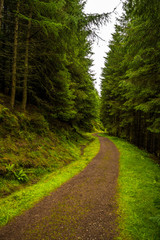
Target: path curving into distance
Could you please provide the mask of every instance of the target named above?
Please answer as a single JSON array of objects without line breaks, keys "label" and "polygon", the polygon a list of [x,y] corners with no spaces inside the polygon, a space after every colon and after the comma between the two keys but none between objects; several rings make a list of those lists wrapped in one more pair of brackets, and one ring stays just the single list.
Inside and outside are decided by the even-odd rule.
[{"label": "path curving into distance", "polygon": [[41,201],[32,208],[20,216],[15,218],[8,224],[0,229],[0,240],[80,240],[111,240],[117,235],[116,226],[116,213],[117,207],[115,198],[117,187],[117,181],[119,169],[119,153],[115,145],[109,140],[103,137],[99,137],[100,143],[100,151],[83,171],[64,184],[59,188]]}]

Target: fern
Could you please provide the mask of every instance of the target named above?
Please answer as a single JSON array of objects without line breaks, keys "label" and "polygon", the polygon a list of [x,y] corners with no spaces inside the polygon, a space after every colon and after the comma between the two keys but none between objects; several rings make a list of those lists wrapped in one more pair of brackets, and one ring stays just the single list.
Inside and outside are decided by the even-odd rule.
[{"label": "fern", "polygon": [[14,172],[14,174],[16,178],[19,182],[27,182],[28,180],[28,178],[26,174],[22,168],[21,170]]}]

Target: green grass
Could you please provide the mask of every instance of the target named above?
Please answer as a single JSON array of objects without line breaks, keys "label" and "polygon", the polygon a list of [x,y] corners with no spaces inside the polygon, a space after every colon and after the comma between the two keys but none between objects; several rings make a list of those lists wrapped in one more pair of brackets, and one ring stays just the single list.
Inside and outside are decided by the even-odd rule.
[{"label": "green grass", "polygon": [[[28,131],[22,131],[20,135],[17,136],[8,134],[4,137],[0,135],[0,198],[10,194],[24,187],[23,185],[29,184],[38,181],[41,177],[47,173],[53,172],[79,159],[81,153],[80,148],[81,145],[85,145],[92,140],[93,136],[91,134],[87,134],[75,132],[69,131],[64,133],[59,130],[59,134],[52,132],[49,130],[41,136],[34,132],[32,133]],[[64,134],[68,134],[67,138]],[[1,131],[1,124],[0,129]]]},{"label": "green grass", "polygon": [[[66,149],[66,151],[68,151],[72,150],[72,154],[78,156],[77,158],[78,160],[70,163],[69,165],[65,166],[60,169],[55,171],[55,172],[45,175],[38,183],[34,185],[28,186],[18,191],[11,194],[10,196],[0,199],[0,226],[4,225],[14,217],[21,214],[24,211],[30,208],[37,202],[45,196],[49,194],[57,188],[59,187],[65,182],[84,169],[87,165],[98,152],[100,147],[100,144],[98,138],[94,138],[94,140],[88,144],[87,145],[82,156],[80,154],[80,150],[76,154],[74,151],[74,145],[73,147],[71,142],[70,144],[70,148],[72,149]],[[87,143],[86,139],[85,141],[81,143]],[[89,135],[88,138],[92,138]],[[76,151],[79,148],[75,148]]]},{"label": "green grass", "polygon": [[113,137],[109,137],[115,144],[118,148],[121,154],[120,157],[120,170],[118,182],[118,198],[117,196],[119,207],[119,220],[118,218],[120,233],[119,240],[160,240],[160,169],[158,165],[151,159],[147,153],[128,143],[120,139]]}]

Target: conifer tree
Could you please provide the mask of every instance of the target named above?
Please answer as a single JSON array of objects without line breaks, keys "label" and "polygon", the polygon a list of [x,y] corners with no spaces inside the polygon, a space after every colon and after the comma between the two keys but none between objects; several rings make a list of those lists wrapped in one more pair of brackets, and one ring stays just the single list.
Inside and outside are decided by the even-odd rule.
[{"label": "conifer tree", "polygon": [[26,110],[27,98],[27,86],[28,76],[29,64],[28,60],[29,56],[29,51],[30,35],[31,28],[32,12],[32,8],[30,11],[28,23],[27,33],[26,40],[26,49],[25,54],[24,69],[24,74],[23,87],[23,91],[22,106],[22,110],[24,111]]},{"label": "conifer tree", "polygon": [[11,106],[13,110],[15,102],[16,85],[16,80],[17,64],[17,56],[18,40],[18,35],[19,19],[19,15],[18,17],[20,6],[20,2],[21,1],[17,0],[17,4],[15,18],[14,36],[13,55],[12,70],[12,80],[11,97]]},{"label": "conifer tree", "polygon": [[4,0],[0,0],[0,30],[1,32],[2,24],[2,19],[3,15],[1,14],[3,14]]},{"label": "conifer tree", "polygon": [[89,35],[94,35],[92,24],[99,26],[108,19],[108,14],[102,14],[88,15],[84,14],[83,10],[85,2],[77,0],[57,0],[53,1],[47,0],[29,0],[25,1],[13,0],[4,0],[4,8],[0,7],[0,17],[3,11],[3,25],[0,36],[3,47],[0,51],[0,69],[2,73],[0,77],[0,87],[1,91],[11,95],[11,107],[14,108],[16,99],[17,103],[22,102],[22,108],[24,112],[29,104],[34,104],[43,110],[48,118],[65,122],[73,126],[77,125],[87,129],[92,129],[93,121],[97,116],[97,94],[95,90],[93,80],[89,73],[89,69],[92,63],[88,56],[91,52],[91,41],[87,39]]},{"label": "conifer tree", "polygon": [[160,91],[159,84],[160,80],[159,69],[160,54],[159,47],[159,19],[160,15],[159,11],[154,10],[155,8],[160,9],[157,0],[151,2],[147,0],[143,1],[131,1],[129,0],[124,3],[125,14],[123,18],[119,23],[119,29],[121,25],[120,37],[117,42],[115,38],[118,33],[117,28],[111,44],[110,45],[110,50],[106,59],[106,64],[103,70],[102,93],[102,109],[101,113],[105,126],[109,128],[111,133],[126,138],[135,144],[155,154],[159,155],[160,151],[159,146],[160,141],[159,98]]}]

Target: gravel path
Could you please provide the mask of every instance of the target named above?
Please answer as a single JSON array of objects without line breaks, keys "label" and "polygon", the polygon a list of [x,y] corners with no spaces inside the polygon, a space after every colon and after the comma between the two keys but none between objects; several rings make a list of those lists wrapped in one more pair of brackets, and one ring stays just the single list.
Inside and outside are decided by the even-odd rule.
[{"label": "gravel path", "polygon": [[117,207],[115,199],[119,166],[119,152],[113,143],[105,137],[99,137],[101,146],[98,154],[84,170],[41,201],[32,208],[20,216],[15,218],[6,226],[0,229],[0,240],[79,240],[113,240],[117,233],[116,228],[116,213]]}]

